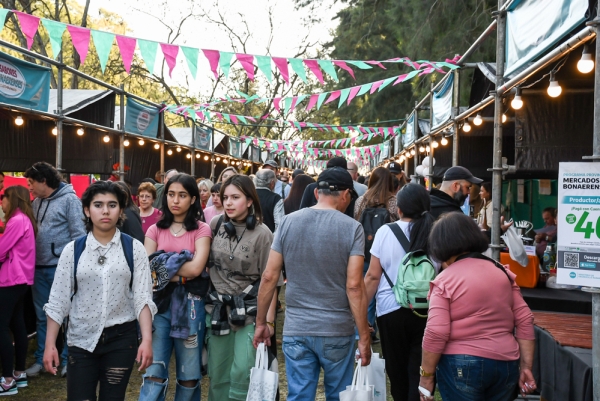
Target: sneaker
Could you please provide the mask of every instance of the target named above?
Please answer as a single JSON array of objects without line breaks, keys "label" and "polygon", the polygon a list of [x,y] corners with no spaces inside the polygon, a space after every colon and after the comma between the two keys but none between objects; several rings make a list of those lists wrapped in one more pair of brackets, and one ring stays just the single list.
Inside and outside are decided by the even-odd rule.
[{"label": "sneaker", "polygon": [[31,367],[25,370],[26,375],[29,377],[35,377],[39,375],[41,373],[46,372],[42,364],[34,363]]},{"label": "sneaker", "polygon": [[28,386],[27,376],[28,375],[24,372],[17,376],[14,375],[14,370],[13,373],[13,377],[17,384],[18,389],[19,388],[23,388]]},{"label": "sneaker", "polygon": [[17,384],[16,380],[13,380],[11,384],[9,386],[6,382],[5,378],[3,377],[1,378],[0,379],[0,396],[4,396],[15,395],[18,393]]},{"label": "sneaker", "polygon": [[67,365],[63,365],[61,370],[60,377],[63,378],[67,376]]}]

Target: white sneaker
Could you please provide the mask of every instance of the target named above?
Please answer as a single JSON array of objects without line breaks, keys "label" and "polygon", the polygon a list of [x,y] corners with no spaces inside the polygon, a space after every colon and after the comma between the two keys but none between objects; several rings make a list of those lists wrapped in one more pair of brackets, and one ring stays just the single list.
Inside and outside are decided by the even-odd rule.
[{"label": "white sneaker", "polygon": [[0,396],[4,396],[15,395],[18,393],[17,382],[13,379],[12,383],[9,386],[6,382],[5,378],[1,376],[0,381]]},{"label": "white sneaker", "polygon": [[67,376],[67,365],[64,365],[61,370],[60,377],[63,378]]},{"label": "white sneaker", "polygon": [[46,372],[42,364],[34,363],[32,366],[25,370],[26,375],[29,377],[35,377],[39,375],[41,373]]},{"label": "white sneaker", "polygon": [[24,372],[17,376],[16,377],[13,370],[13,377],[17,384],[18,389],[19,388],[23,388],[28,386],[27,374],[25,373]]}]

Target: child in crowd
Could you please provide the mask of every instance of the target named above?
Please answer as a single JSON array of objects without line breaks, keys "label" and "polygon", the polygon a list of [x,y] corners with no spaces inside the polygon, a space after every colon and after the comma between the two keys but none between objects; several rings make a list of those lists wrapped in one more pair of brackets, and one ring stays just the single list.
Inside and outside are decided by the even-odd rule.
[{"label": "child in crowd", "polygon": [[220,192],[221,184],[219,183],[214,185],[213,185],[210,191],[211,192],[212,206],[209,206],[204,209],[204,214],[206,222],[209,224],[214,216],[221,215],[224,213],[224,209],[220,199]]}]

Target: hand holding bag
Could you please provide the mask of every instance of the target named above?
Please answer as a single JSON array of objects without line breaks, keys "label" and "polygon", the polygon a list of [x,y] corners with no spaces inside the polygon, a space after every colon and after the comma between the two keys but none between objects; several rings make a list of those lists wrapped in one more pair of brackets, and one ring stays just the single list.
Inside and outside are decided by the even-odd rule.
[{"label": "hand holding bag", "polygon": [[352,384],[351,386],[347,386],[347,389],[339,393],[339,401],[374,401],[374,389],[372,385],[369,385],[369,381],[367,371],[368,367],[364,367],[360,365],[360,360],[359,360],[355,369]]},{"label": "hand holding bag", "polygon": [[255,367],[251,368],[250,378],[250,382],[246,401],[274,401],[277,393],[279,374],[268,370],[268,356],[267,349],[264,343],[260,343],[256,352]]}]

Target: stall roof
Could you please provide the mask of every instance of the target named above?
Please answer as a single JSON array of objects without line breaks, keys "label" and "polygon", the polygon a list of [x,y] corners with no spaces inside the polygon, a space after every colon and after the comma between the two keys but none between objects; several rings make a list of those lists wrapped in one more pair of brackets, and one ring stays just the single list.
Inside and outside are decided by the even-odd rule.
[{"label": "stall roof", "polygon": [[[192,146],[192,127],[182,127],[176,128],[171,126],[169,129],[177,141],[177,142],[182,144]],[[215,140],[214,144],[216,148],[226,136],[225,134],[215,130]]]},{"label": "stall roof", "polygon": [[[110,90],[93,90],[71,89],[63,89],[63,113],[66,115],[76,112],[89,105],[114,93]],[[58,92],[56,89],[50,89],[48,112],[53,114],[57,114],[57,100]]]}]

